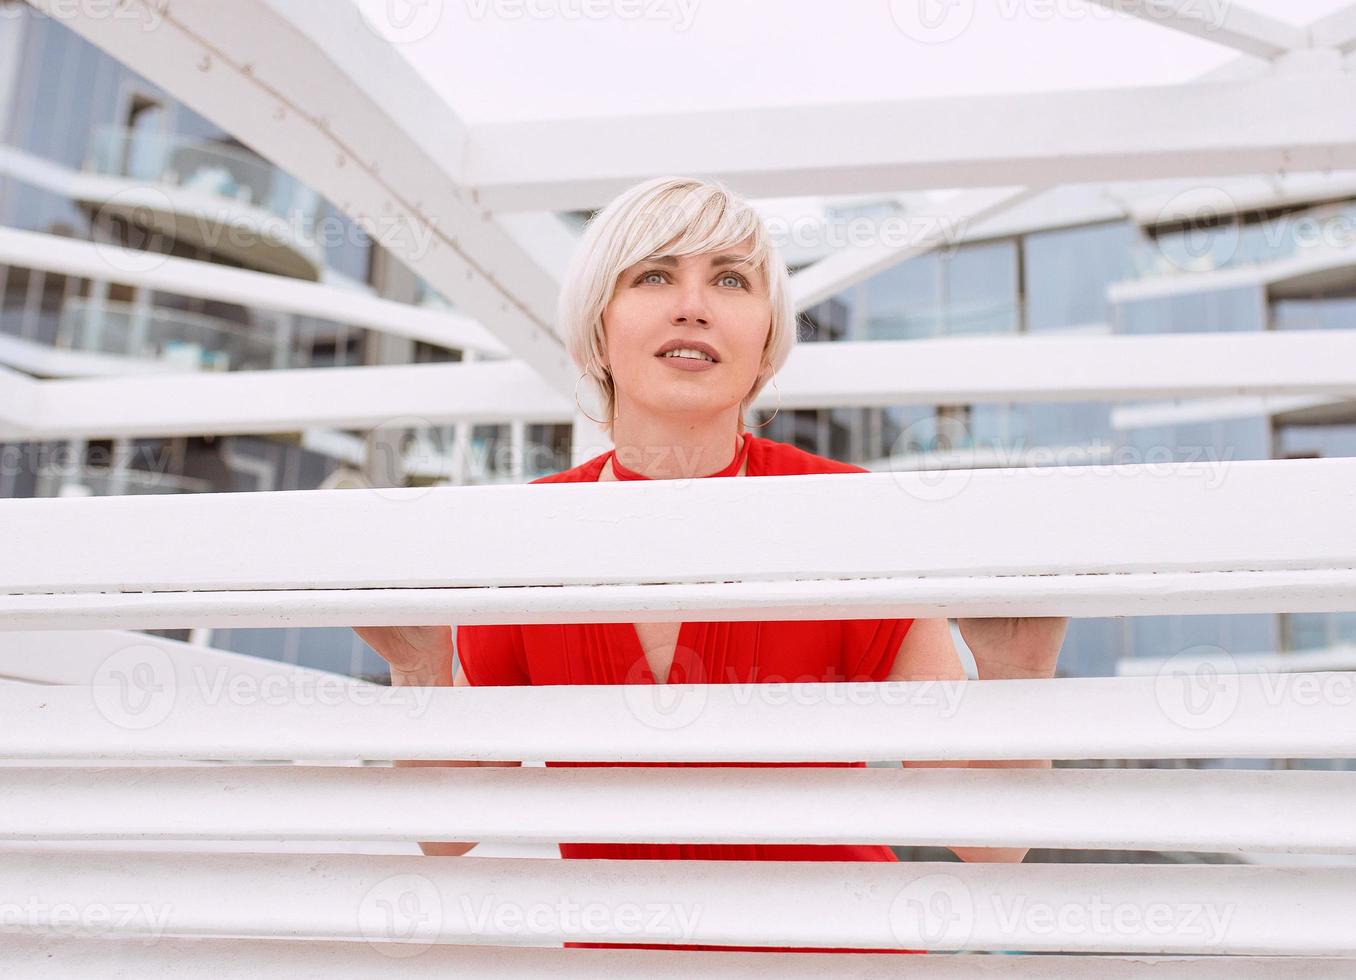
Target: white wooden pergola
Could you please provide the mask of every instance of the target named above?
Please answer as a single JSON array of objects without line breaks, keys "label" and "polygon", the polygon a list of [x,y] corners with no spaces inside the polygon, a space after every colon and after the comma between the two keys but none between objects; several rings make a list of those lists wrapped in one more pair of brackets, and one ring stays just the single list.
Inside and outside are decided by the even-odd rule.
[{"label": "white wooden pergola", "polygon": [[[389,689],[127,632],[155,628],[788,619],[1356,611],[1356,461],[1298,461],[977,469],[763,479],[755,500],[736,481],[399,489],[0,501],[9,561],[0,565],[0,947],[0,972],[32,977],[550,974],[876,975],[897,957],[550,949],[574,941],[1041,952],[1052,955],[908,960],[918,975],[1081,976],[1326,975],[1354,967],[1353,772],[1108,769],[394,769],[390,759],[669,761],[1351,758],[1356,752],[1350,663],[1237,673],[1167,652],[1151,674],[1089,679],[842,685]],[[1195,80],[1111,88],[619,113],[545,122],[466,115],[430,77],[408,31],[359,0],[130,0],[119,6],[30,0],[376,229],[396,229],[387,246],[457,307],[431,312],[298,282],[2,230],[0,261],[350,321],[488,357],[462,364],[43,380],[0,368],[0,441],[222,434],[375,427],[390,421],[572,423],[580,459],[605,447],[572,403],[575,375],[552,319],[564,210],[597,207],[632,182],[664,172],[715,175],[751,197],[929,194],[930,231],[911,241],[828,253],[793,277],[802,309],[941,243],[946,227],[991,228],[1069,183],[1218,179],[1356,169],[1356,3],[1302,25],[1245,5],[1163,0],[1097,0],[1103,16],[1237,53]],[[1356,398],[1356,333],[1297,330],[1283,334],[1022,337],[816,344],[798,349],[778,380],[784,409],[922,403]],[[574,841],[879,843],[1271,853],[1269,867],[571,861],[422,857],[410,841],[474,839],[513,846]],[[911,44],[936,44],[899,3],[879,6]],[[654,536],[677,523],[706,533]]]}]

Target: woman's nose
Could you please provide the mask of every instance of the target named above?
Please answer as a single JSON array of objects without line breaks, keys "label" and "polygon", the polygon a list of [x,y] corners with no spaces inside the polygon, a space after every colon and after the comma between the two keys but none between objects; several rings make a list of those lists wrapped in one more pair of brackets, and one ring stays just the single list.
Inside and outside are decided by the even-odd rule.
[{"label": "woman's nose", "polygon": [[709,313],[706,307],[703,294],[700,286],[688,286],[676,292],[675,306],[672,317],[674,323],[707,325]]}]

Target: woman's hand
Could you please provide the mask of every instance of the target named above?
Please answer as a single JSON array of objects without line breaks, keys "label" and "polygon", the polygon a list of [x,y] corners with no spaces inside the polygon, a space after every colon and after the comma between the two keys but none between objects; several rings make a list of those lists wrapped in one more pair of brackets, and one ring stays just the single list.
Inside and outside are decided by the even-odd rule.
[{"label": "woman's hand", "polygon": [[453,641],[451,626],[387,626],[383,627],[353,627],[354,631],[388,663],[393,671],[411,673],[431,670],[436,671],[446,665],[450,667],[453,656]]},{"label": "woman's hand", "polygon": [[980,679],[1050,678],[1054,676],[1058,658],[1069,624],[1068,617],[1021,617],[1017,618],[962,618],[957,621],[962,638],[973,654]]}]

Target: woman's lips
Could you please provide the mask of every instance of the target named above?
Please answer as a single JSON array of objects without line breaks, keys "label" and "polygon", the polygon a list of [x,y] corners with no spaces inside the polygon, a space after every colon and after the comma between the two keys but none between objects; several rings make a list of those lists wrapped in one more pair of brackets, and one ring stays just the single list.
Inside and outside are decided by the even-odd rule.
[{"label": "woman's lips", "polygon": [[672,357],[661,355],[657,355],[661,361],[680,370],[691,371],[704,371],[716,367],[716,362],[699,359],[683,357]]}]

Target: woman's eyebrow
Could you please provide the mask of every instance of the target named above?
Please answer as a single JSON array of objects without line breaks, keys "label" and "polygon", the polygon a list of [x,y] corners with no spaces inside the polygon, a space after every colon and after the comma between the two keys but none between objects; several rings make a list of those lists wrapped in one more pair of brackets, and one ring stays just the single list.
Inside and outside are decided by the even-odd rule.
[{"label": "woman's eyebrow", "polygon": [[[709,261],[710,266],[725,266],[740,265],[748,262],[751,257],[732,254],[723,254],[712,257]],[[670,266],[678,265],[676,257],[668,255],[661,255],[648,258],[637,264],[648,263]]]}]

